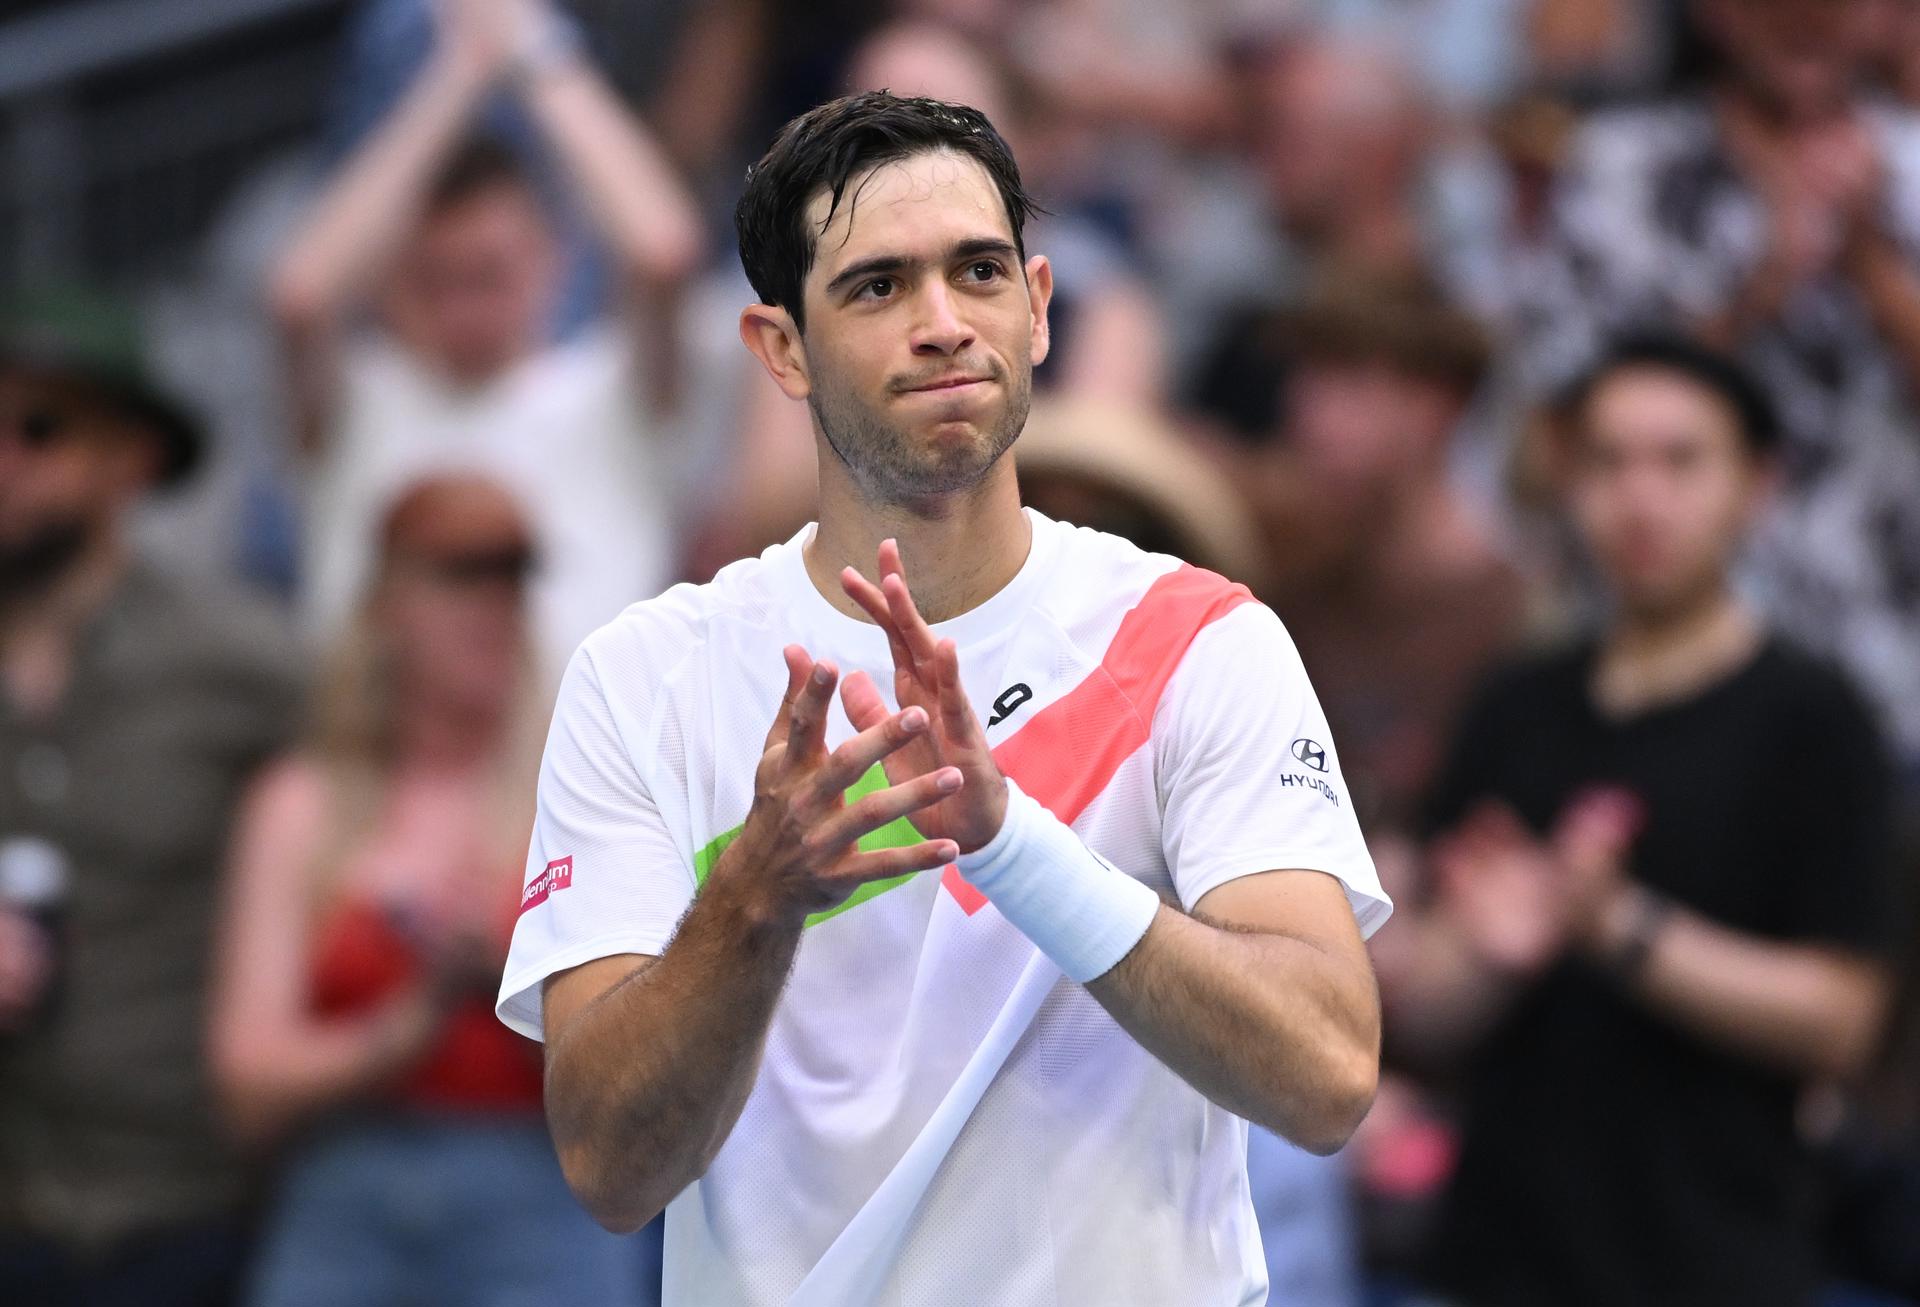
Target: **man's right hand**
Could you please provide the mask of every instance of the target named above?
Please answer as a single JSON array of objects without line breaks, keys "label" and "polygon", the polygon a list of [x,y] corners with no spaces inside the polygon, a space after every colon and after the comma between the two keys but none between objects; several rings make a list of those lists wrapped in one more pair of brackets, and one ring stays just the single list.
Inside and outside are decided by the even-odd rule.
[{"label": "man's right hand", "polygon": [[815,663],[803,648],[789,645],[784,651],[789,682],[756,773],[755,795],[742,832],[715,864],[709,883],[734,887],[767,921],[798,927],[808,915],[838,906],[862,884],[946,865],[958,856],[958,846],[947,838],[864,852],[856,843],[863,836],[953,795],[964,782],[958,767],[943,767],[847,803],[844,795],[869,769],[925,732],[929,724],[925,710],[916,706],[890,715],[828,752],[824,743],[826,719],[839,674],[829,662]]}]

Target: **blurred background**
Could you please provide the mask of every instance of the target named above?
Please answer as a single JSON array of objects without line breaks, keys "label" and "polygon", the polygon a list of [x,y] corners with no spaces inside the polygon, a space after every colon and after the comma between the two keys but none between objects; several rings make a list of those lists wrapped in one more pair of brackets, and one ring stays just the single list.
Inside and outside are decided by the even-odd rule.
[{"label": "blurred background", "polygon": [[1054,341],[1017,459],[1029,503],[1243,579],[1286,620],[1328,713],[1364,830],[1399,911],[1373,944],[1388,1018],[1382,1092],[1355,1142],[1324,1161],[1256,1132],[1250,1164],[1277,1304],[1920,1303],[1920,1023],[1912,978],[1920,800],[1920,0],[201,0],[9,0],[0,23],[0,1296],[22,1305],[656,1302],[660,1232],[619,1240],[593,1229],[564,1190],[541,1126],[538,1051],[494,1023],[489,1002],[517,902],[535,768],[556,678],[578,640],[627,604],[787,538],[812,515],[812,433],[736,340],[747,290],[730,223],[743,172],[788,117],[840,93],[877,87],[975,104],[1002,129],[1045,213],[1025,239],[1055,264]]}]

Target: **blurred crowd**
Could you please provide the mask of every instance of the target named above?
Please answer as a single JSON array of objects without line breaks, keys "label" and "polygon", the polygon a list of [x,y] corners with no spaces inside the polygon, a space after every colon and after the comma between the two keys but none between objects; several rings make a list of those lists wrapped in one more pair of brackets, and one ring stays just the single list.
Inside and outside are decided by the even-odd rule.
[{"label": "blurred crowd", "polygon": [[[1029,504],[1244,580],[1284,618],[1326,709],[1350,792],[1398,913],[1373,944],[1387,1020],[1382,1091],[1358,1138],[1330,1160],[1256,1133],[1249,1166],[1278,1304],[1879,1304],[1920,1303],[1920,988],[1913,979],[1920,816],[1920,0],[657,0],[667,44],[642,96],[615,92],[590,30],[550,0],[368,0],[353,20],[326,140],[242,192],[208,234],[206,294],[157,315],[133,287],[10,287],[0,324],[0,1301],[32,1305],[656,1302],[659,1235],[616,1240],[568,1196],[542,1126],[539,1052],[492,1018],[553,687],[578,640],[627,605],[791,536],[813,511],[813,431],[740,346],[731,210],[744,170],[789,116],[842,92],[882,88],[976,105],[1002,130],[1045,210],[1025,244],[1054,263],[1053,344],[1016,457]],[[169,506],[201,494],[217,507],[168,534]]]}]

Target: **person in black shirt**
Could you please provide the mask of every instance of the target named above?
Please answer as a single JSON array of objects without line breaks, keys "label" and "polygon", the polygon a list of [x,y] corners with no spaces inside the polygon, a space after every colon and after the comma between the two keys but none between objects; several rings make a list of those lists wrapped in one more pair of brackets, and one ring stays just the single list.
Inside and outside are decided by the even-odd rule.
[{"label": "person in black shirt", "polygon": [[1783,1307],[1811,1302],[1817,1283],[1812,1181],[1794,1124],[1802,1089],[1858,1071],[1872,1054],[1885,1004],[1890,777],[1873,722],[1841,675],[1771,634],[1729,583],[1729,571],[1746,530],[1765,508],[1775,424],[1756,386],[1727,359],[1674,340],[1621,344],[1577,390],[1570,406],[1570,500],[1576,524],[1609,591],[1613,615],[1598,637],[1496,675],[1467,713],[1426,813],[1433,896],[1395,967],[1381,966],[1390,1025],[1419,1047],[1465,1052],[1461,1156],[1432,1241],[1431,1286],[1471,1306]]}]

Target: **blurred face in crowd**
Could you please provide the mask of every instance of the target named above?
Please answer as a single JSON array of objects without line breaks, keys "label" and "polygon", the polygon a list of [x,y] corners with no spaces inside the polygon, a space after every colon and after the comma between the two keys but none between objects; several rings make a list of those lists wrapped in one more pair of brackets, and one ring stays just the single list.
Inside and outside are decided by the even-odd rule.
[{"label": "blurred face in crowd", "polygon": [[1306,232],[1330,232],[1358,205],[1399,199],[1418,169],[1423,145],[1416,107],[1408,97],[1406,72],[1382,57],[1310,46],[1283,52],[1275,57],[1264,83],[1258,157],[1273,200],[1288,225]]},{"label": "blurred face in crowd", "polygon": [[1371,500],[1425,474],[1435,465],[1459,412],[1460,401],[1446,385],[1406,373],[1383,361],[1319,359],[1302,359],[1287,383],[1286,403],[1288,444],[1317,488],[1348,502]]},{"label": "blurred face in crowd", "polygon": [[539,201],[523,183],[502,180],[454,200],[427,215],[399,259],[383,307],[390,328],[411,350],[459,381],[476,384],[497,375],[537,346],[551,317],[558,288],[559,259],[548,221]]},{"label": "blurred face in crowd", "polygon": [[[967,489],[980,481],[1017,437],[1029,413],[1033,367],[1046,356],[1051,271],[1039,255],[1021,265],[1004,203],[984,166],[941,150],[881,165],[850,182],[838,211],[818,237],[816,258],[805,284],[804,361],[808,401],[816,422],[866,498],[876,502],[900,502]],[[824,191],[808,209],[816,230],[825,220],[829,201]]]},{"label": "blurred face in crowd", "polygon": [[1776,116],[1788,122],[1816,121],[1842,110],[1850,101],[1875,18],[1870,6],[1854,0],[1699,0],[1698,13],[1703,26],[1725,57],[1735,77]]},{"label": "blurred face in crowd", "polygon": [[1766,465],[1747,448],[1733,406],[1698,381],[1673,371],[1645,366],[1622,369],[1603,379],[1591,392],[1581,418],[1572,476],[1572,506],[1582,537],[1626,612],[1649,618],[1678,615],[1718,593],[1749,527],[1764,506],[1768,479]]},{"label": "blurred face in crowd", "polygon": [[504,490],[479,479],[448,479],[414,490],[396,513],[375,608],[383,645],[394,659],[395,684],[400,694],[429,696],[443,704],[485,713],[504,706],[517,687],[526,655],[525,591],[536,560],[531,538],[520,511]]},{"label": "blurred face in crowd", "polygon": [[0,596],[55,579],[115,516],[133,504],[153,481],[160,456],[157,441],[142,426],[97,400],[81,385],[23,372],[0,371]]}]

